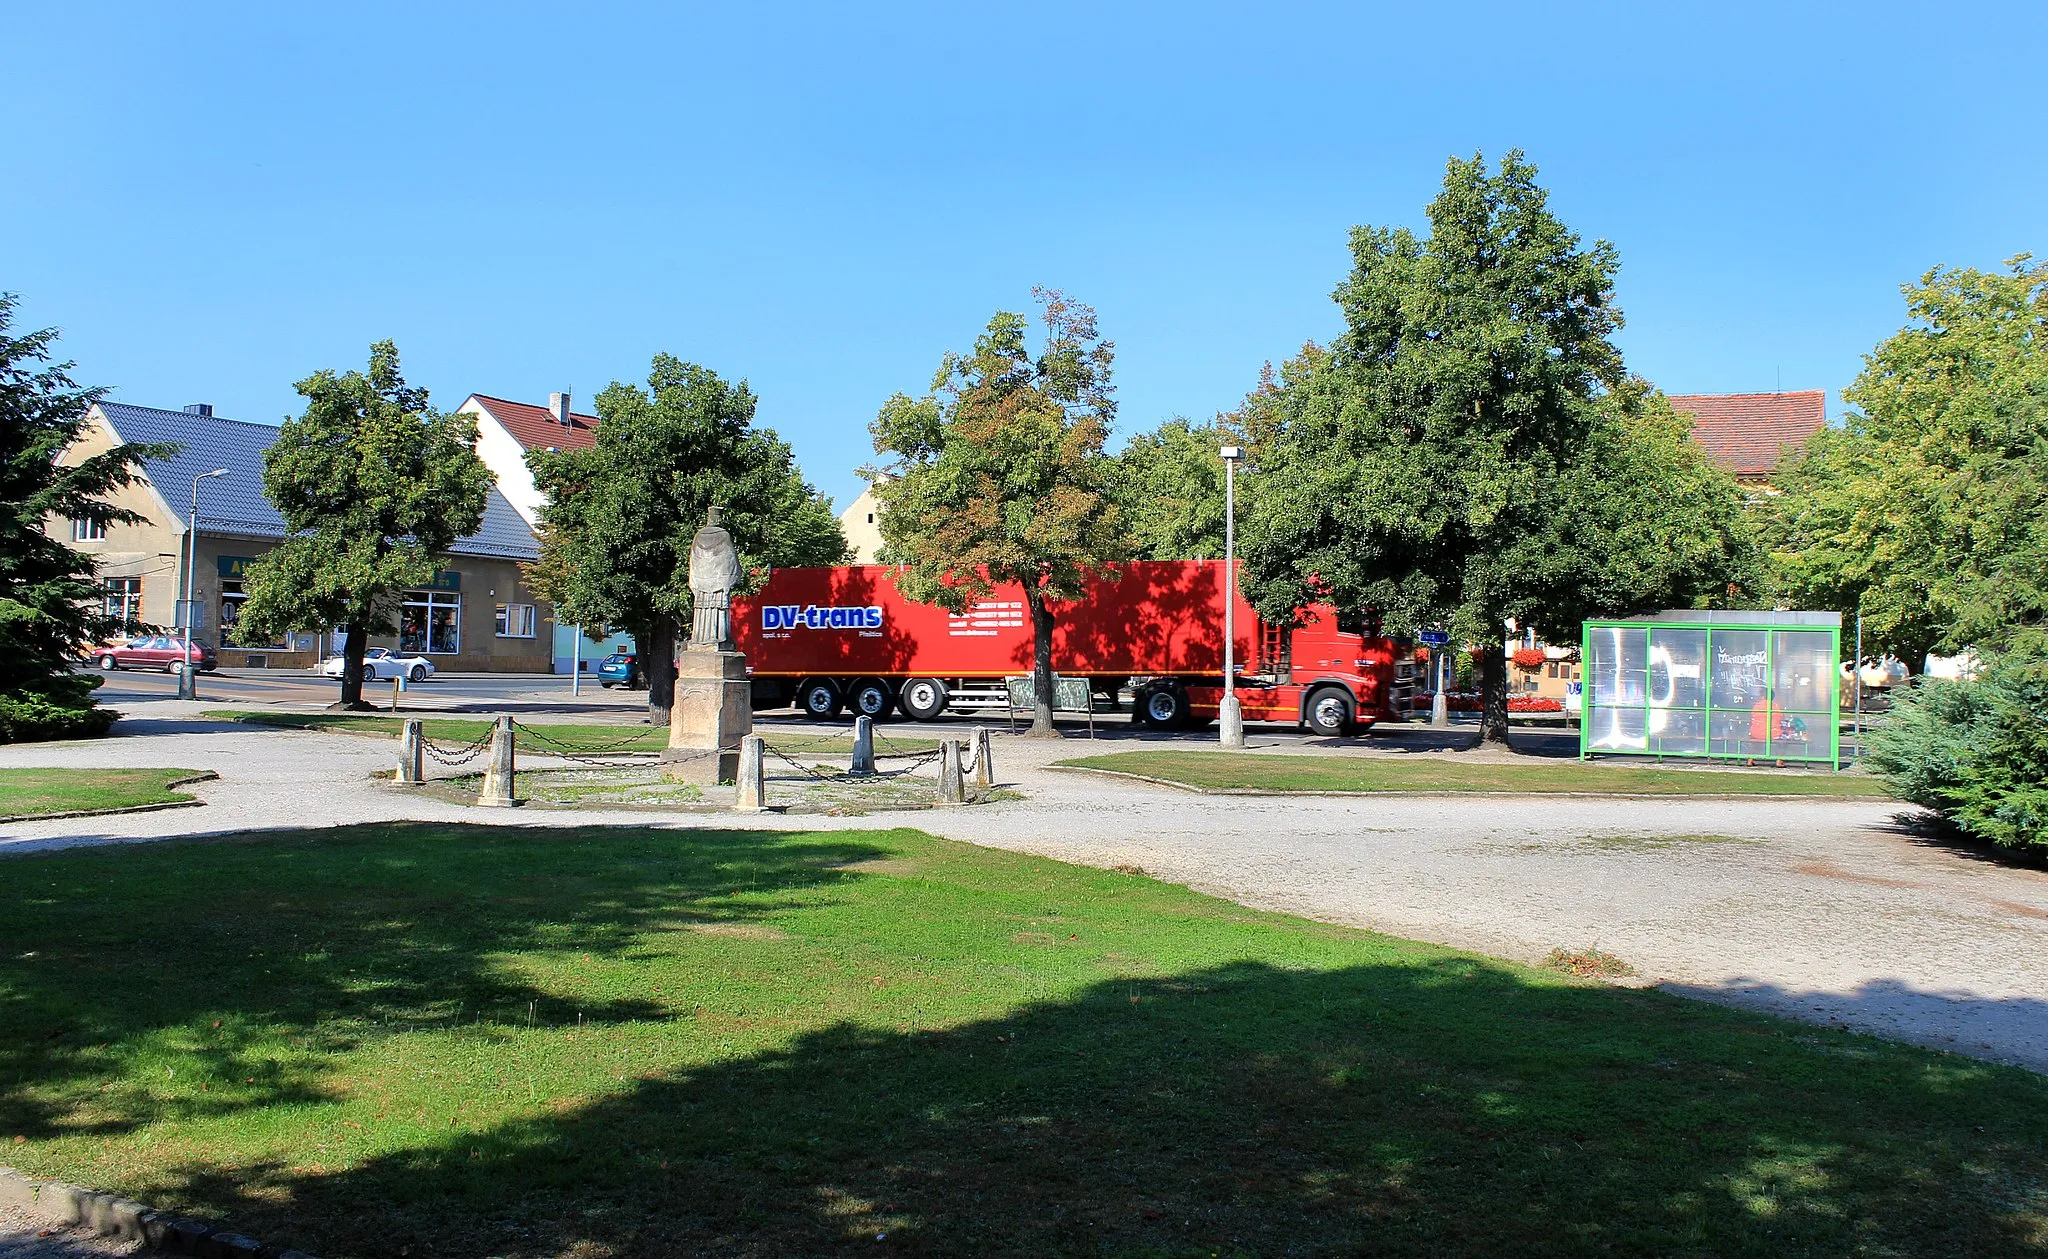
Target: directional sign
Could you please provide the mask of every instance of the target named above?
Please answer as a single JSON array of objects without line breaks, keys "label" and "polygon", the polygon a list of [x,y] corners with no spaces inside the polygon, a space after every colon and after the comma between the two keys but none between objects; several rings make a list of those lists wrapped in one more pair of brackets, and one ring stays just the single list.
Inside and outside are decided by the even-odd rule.
[{"label": "directional sign", "polygon": [[1446,631],[1432,630],[1423,630],[1418,635],[1418,641],[1425,646],[1440,647],[1448,644],[1449,636]]}]

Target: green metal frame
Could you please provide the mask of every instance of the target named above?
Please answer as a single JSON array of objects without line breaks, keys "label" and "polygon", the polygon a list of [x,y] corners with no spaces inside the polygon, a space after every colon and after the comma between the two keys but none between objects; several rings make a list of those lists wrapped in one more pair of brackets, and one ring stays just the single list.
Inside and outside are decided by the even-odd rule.
[{"label": "green metal frame", "polygon": [[[1668,621],[1651,618],[1586,621],[1582,628],[1581,658],[1580,759],[1586,761],[1597,755],[1616,756],[1645,756],[1659,759],[1781,760],[1828,764],[1838,772],[1841,767],[1840,743],[1841,625],[1831,627],[1751,621],[1720,622],[1707,620]],[[1698,710],[1706,715],[1708,750],[1697,753],[1673,753],[1646,749],[1639,752],[1592,749],[1590,739],[1594,706],[1591,674],[1591,642],[1594,631],[1617,628],[1646,630],[1645,649],[1657,630],[1706,631],[1705,704]],[[1779,751],[1768,734],[1764,754],[1711,751],[1714,713],[1747,711],[1714,707],[1712,687],[1713,636],[1716,631],[1765,634],[1766,709],[1775,713],[1776,653],[1779,633],[1828,633],[1831,639],[1830,666],[1827,675],[1827,709],[1828,751],[1826,757],[1813,754],[1811,740],[1800,743],[1798,752]],[[1650,710],[1647,679],[1643,707],[1647,729]]]}]

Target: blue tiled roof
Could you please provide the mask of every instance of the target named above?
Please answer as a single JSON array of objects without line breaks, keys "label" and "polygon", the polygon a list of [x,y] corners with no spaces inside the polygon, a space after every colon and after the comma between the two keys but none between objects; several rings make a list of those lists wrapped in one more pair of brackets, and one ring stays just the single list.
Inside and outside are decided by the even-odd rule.
[{"label": "blue tiled roof", "polygon": [[[145,460],[145,471],[157,490],[181,517],[190,507],[192,478],[216,469],[227,468],[228,476],[208,481],[200,487],[198,523],[201,531],[259,538],[284,538],[286,521],[263,493],[263,455],[280,433],[277,427],[185,412],[107,402],[99,405],[118,437],[126,443],[178,443],[182,452],[165,459]],[[529,561],[538,558],[538,546],[531,529],[495,488],[491,489],[479,531],[454,543],[451,553]]]}]

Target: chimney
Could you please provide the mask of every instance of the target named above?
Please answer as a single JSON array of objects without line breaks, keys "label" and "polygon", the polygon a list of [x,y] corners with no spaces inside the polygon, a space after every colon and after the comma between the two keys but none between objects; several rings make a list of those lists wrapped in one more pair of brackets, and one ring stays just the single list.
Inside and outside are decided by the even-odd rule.
[{"label": "chimney", "polygon": [[566,392],[550,393],[548,408],[556,422],[565,427],[572,426],[571,407],[571,394]]},{"label": "chimney", "polygon": [[211,417],[213,413],[213,406],[208,403],[195,403],[184,406],[184,412],[198,416]]}]

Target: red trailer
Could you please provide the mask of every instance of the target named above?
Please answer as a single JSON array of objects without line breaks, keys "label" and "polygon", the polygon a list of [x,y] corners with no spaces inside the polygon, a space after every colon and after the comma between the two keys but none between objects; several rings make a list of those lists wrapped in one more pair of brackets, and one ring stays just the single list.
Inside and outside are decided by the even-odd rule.
[{"label": "red trailer", "polygon": [[[1032,631],[1021,587],[1000,585],[958,615],[910,600],[897,590],[892,566],[777,569],[756,596],[734,600],[733,621],[738,648],[748,656],[757,708],[792,705],[816,718],[829,718],[849,709],[881,720],[895,710],[921,721],[946,713],[1008,708],[1006,679],[1030,674],[1033,655]],[[1217,561],[1135,562],[1121,567],[1119,580],[1095,580],[1079,600],[1054,604],[1053,670],[1063,677],[1086,677],[1099,701],[1114,709],[1126,685],[1134,692],[1134,720],[1162,726],[1187,726],[1215,719],[1220,708],[1223,676],[1223,564]],[[1303,610],[1298,627],[1268,624],[1239,596],[1235,605],[1237,686],[1245,718],[1303,724],[1322,734],[1338,735],[1404,716],[1413,681],[1411,655],[1322,605]]]}]

